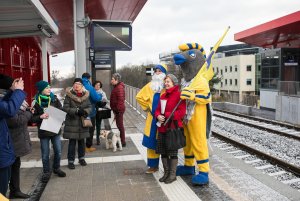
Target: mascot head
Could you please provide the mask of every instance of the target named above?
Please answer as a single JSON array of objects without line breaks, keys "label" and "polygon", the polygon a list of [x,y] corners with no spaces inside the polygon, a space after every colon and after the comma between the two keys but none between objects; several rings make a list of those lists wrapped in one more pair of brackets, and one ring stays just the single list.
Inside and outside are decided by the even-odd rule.
[{"label": "mascot head", "polygon": [[205,62],[206,56],[206,54],[202,46],[197,43],[187,43],[179,46],[179,48],[181,51],[181,53],[177,54],[174,55],[174,60],[176,65],[180,65],[180,66],[182,70],[184,79],[188,82],[195,77]]}]

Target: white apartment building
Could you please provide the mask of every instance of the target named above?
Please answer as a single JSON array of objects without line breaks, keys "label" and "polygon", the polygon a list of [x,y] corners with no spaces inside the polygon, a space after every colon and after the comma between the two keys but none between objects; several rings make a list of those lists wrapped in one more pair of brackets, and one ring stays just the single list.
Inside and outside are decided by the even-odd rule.
[{"label": "white apartment building", "polygon": [[234,97],[234,102],[238,103],[242,103],[243,99],[243,95],[250,95],[255,94],[255,55],[238,55],[225,57],[225,53],[218,53],[212,61],[213,68],[215,73],[218,73],[218,76],[222,77],[221,82],[214,87],[218,91],[220,96],[222,94],[226,96],[229,95]]}]

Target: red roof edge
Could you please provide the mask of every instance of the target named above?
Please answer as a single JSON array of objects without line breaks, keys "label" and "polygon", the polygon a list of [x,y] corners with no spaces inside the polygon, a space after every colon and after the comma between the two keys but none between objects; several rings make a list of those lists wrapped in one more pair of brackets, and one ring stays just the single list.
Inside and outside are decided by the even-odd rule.
[{"label": "red roof edge", "polygon": [[297,12],[287,15],[271,21],[261,24],[256,26],[234,34],[234,40],[237,41],[238,41],[246,37],[253,35],[276,28],[300,21],[300,11],[297,11]]}]

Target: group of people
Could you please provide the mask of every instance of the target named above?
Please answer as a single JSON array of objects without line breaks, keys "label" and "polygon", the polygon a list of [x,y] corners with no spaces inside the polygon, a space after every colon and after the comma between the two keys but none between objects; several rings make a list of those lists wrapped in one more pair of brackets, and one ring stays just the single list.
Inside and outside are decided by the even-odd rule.
[{"label": "group of people", "polygon": [[[159,179],[160,182],[171,183],[176,180],[176,170],[178,162],[178,150],[169,150],[166,145],[166,137],[167,127],[174,127],[173,121],[169,121],[165,126],[165,121],[172,116],[172,120],[177,121],[179,127],[183,130],[183,125],[182,120],[186,112],[186,102],[182,100],[179,104],[180,98],[180,89],[178,83],[178,79],[173,74],[167,73],[167,66],[163,64],[159,64],[154,67],[154,74],[152,77],[152,81],[142,88],[137,95],[136,98],[138,102],[144,110],[148,112],[146,122],[142,144],[147,148],[147,154],[148,160],[147,164],[150,168],[145,173],[153,173],[158,171],[159,161],[160,154],[164,169],[164,173],[163,177]],[[163,107],[160,100],[165,100],[166,103]],[[179,103],[178,107],[172,112],[178,103]]]},{"label": "group of people", "polygon": [[[209,159],[207,139],[210,132],[212,112],[210,104],[211,98],[209,83],[214,73],[211,66],[203,67],[205,63],[210,64],[210,60],[206,61],[206,55],[202,46],[197,43],[186,43],[179,46],[181,52],[174,55],[174,61],[176,65],[180,66],[183,74],[183,78],[180,90],[177,79],[174,75],[167,72],[167,66],[163,64],[156,65],[154,69],[155,71],[151,81],[140,90],[136,97],[143,110],[147,112],[147,116],[144,131],[144,135],[142,143],[147,149],[147,164],[148,168],[146,173],[153,173],[158,171],[160,155],[164,170],[164,176],[158,180],[167,184],[176,180],[176,175],[192,175],[192,183],[195,185],[206,185],[209,181]],[[168,128],[175,128],[176,125],[183,132],[186,139],[186,146],[183,148],[184,152],[184,165],[178,165],[178,150],[173,150],[167,147],[168,142],[167,133]],[[196,162],[199,172],[195,176],[195,162]],[[172,121],[165,122],[170,119]]]},{"label": "group of people", "polygon": [[[20,175],[21,157],[31,152],[31,144],[27,125],[29,121],[37,124],[40,141],[43,170],[42,181],[47,182],[52,174],[49,162],[50,150],[50,140],[54,151],[53,173],[60,177],[65,177],[66,173],[60,169],[61,151],[61,138],[62,128],[64,129],[63,137],[69,140],[67,157],[69,169],[75,169],[75,148],[77,143],[78,161],[81,166],[86,166],[85,153],[95,151],[93,144],[93,136],[96,127],[96,145],[100,144],[101,119],[98,115],[98,109],[105,106],[108,101],[105,93],[102,89],[102,82],[96,81],[92,86],[90,73],[84,73],[81,78],[75,78],[72,87],[67,88],[63,106],[51,90],[49,83],[42,80],[36,83],[37,93],[31,106],[25,101],[24,82],[21,78],[16,79],[0,74],[0,188],[0,193],[6,195],[9,183],[10,193],[9,198],[26,198],[30,196],[20,191]],[[176,175],[193,175],[192,184],[201,185],[208,183],[209,161],[207,138],[210,132],[211,118],[211,98],[208,81],[212,78],[213,73],[208,68],[200,69],[206,61],[206,56],[202,47],[196,43],[188,43],[178,46],[182,52],[174,55],[175,64],[181,67],[183,74],[183,79],[180,90],[176,76],[167,72],[167,66],[163,64],[156,65],[154,74],[151,81],[140,90],[136,97],[143,110],[147,112],[142,144],[147,148],[147,164],[148,168],[146,172],[150,174],[158,171],[160,155],[164,170],[164,175],[158,180],[167,184],[176,181]],[[122,147],[126,146],[123,118],[125,110],[125,87],[120,74],[116,73],[112,75],[111,83],[114,87],[110,97],[110,106],[114,114],[114,119],[120,132]],[[184,165],[178,166],[178,150],[172,150],[167,147],[167,128],[179,127],[186,137],[186,145],[184,149]],[[56,133],[40,129],[43,120],[50,118],[47,109],[50,105],[67,113],[63,127]],[[91,119],[92,127],[83,126],[82,119]],[[195,162],[200,172],[195,176]],[[162,100],[167,103],[162,105]],[[201,69],[202,74],[198,75]]]},{"label": "group of people", "polygon": [[[78,161],[81,166],[86,166],[85,153],[95,151],[93,144],[93,137],[96,126],[96,144],[100,146],[100,140],[101,118],[97,118],[97,111],[99,107],[103,107],[107,104],[108,100],[105,93],[102,89],[102,84],[99,80],[91,84],[91,77],[89,73],[84,73],[81,78],[75,78],[72,87],[67,88],[65,99],[62,106],[56,95],[51,92],[51,88],[48,82],[42,80],[36,83],[37,92],[31,105],[26,102],[26,93],[24,90],[24,81],[20,78],[14,79],[6,75],[0,74],[0,156],[0,193],[5,196],[9,185],[10,192],[8,197],[11,199],[18,198],[29,198],[30,196],[22,192],[20,188],[20,172],[21,162],[20,157],[24,156],[30,153],[32,149],[30,138],[27,126],[29,122],[37,125],[40,142],[42,163],[43,165],[42,182],[47,182],[51,175],[51,171],[59,177],[65,177],[66,173],[60,169],[61,153],[61,134],[63,128],[63,138],[68,139],[68,152],[67,156],[69,169],[75,169],[75,155],[76,142],[78,145]],[[125,111],[125,92],[124,85],[119,74],[116,73],[112,75],[111,84],[115,87],[111,93],[110,106],[115,116],[117,127],[119,128],[123,146],[126,146],[125,135],[125,131],[123,123],[123,115]],[[41,125],[44,119],[48,119],[49,115],[46,110],[50,105],[67,113],[64,124],[57,133],[41,129]],[[54,161],[51,169],[49,162],[50,153],[50,140],[52,145],[54,153]],[[83,127],[82,122],[82,118],[86,118],[90,119],[92,123],[92,127]]]}]

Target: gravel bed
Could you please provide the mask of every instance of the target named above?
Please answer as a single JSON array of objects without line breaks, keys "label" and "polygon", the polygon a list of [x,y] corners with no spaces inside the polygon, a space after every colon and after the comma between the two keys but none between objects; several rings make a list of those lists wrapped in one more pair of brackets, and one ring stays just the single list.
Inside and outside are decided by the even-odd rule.
[{"label": "gravel bed", "polygon": [[234,139],[238,141],[261,151],[268,154],[281,159],[297,166],[300,166],[300,142],[296,140],[261,130],[226,120],[216,117],[213,123],[213,131],[219,132],[226,136]]},{"label": "gravel bed", "polygon": [[266,174],[268,174],[273,173],[281,171],[285,171],[280,167],[276,166],[271,167],[273,168],[269,168],[262,171]]}]

